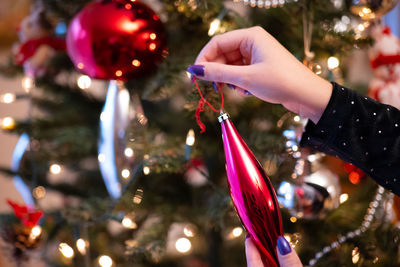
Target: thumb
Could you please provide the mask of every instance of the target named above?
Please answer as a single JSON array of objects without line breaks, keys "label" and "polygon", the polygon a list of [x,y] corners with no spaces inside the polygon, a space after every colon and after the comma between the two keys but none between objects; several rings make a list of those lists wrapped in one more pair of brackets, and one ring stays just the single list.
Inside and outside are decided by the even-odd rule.
[{"label": "thumb", "polygon": [[262,267],[264,266],[262,262],[261,256],[256,246],[249,235],[247,237],[246,235],[245,245],[246,259],[247,263],[247,267]]},{"label": "thumb", "polygon": [[249,65],[230,65],[212,62],[202,62],[197,65],[193,65],[189,66],[187,70],[193,75],[204,80],[223,83],[231,84],[244,89],[247,89],[247,78],[251,69]]},{"label": "thumb", "polygon": [[281,267],[301,267],[303,266],[296,252],[292,249],[290,245],[283,236],[279,236],[277,242],[277,249],[278,259]]}]

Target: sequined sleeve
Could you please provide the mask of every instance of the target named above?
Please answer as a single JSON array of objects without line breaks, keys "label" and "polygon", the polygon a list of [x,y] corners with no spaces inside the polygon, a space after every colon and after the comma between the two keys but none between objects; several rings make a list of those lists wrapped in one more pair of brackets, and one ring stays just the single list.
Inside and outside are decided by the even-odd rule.
[{"label": "sequined sleeve", "polygon": [[392,106],[382,104],[370,98],[361,95],[337,84],[333,82],[333,91],[329,102],[323,114],[317,124],[309,121],[302,136],[301,145],[309,147],[331,155],[337,156],[343,160],[354,164],[375,180],[379,184],[398,195],[400,195],[400,111]]}]

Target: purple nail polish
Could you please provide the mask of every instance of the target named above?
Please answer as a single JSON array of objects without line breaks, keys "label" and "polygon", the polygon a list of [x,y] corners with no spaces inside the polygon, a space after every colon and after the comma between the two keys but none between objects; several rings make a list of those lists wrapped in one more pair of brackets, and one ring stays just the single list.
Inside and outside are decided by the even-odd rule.
[{"label": "purple nail polish", "polygon": [[218,88],[217,83],[213,82],[212,83],[213,87],[216,92],[218,92]]},{"label": "purple nail polish", "polygon": [[188,72],[194,75],[202,77],[203,75],[204,77],[204,66],[202,65],[192,65],[187,68],[187,70]]},{"label": "purple nail polish", "polygon": [[245,239],[247,239],[251,237],[249,233],[247,233]]},{"label": "purple nail polish", "polygon": [[290,253],[291,251],[291,247],[289,243],[287,241],[283,236],[279,236],[277,240],[277,246],[279,251],[281,255],[286,255]]},{"label": "purple nail polish", "polygon": [[235,90],[235,86],[231,84],[227,84],[227,85],[230,89]]},{"label": "purple nail polish", "polygon": [[252,95],[248,90],[244,90],[244,93],[248,95]]}]

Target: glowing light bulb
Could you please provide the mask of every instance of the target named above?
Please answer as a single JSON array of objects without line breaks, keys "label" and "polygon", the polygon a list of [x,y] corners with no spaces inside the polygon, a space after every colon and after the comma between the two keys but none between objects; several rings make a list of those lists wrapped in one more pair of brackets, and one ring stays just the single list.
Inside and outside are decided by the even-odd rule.
[{"label": "glowing light bulb", "polygon": [[371,14],[372,12],[372,10],[370,8],[366,7],[365,6],[362,10],[363,13],[366,14]]},{"label": "glowing light bulb", "polygon": [[193,129],[190,129],[187,134],[186,140],[186,144],[189,146],[193,146],[195,142],[195,133]]},{"label": "glowing light bulb", "polygon": [[148,166],[144,166],[146,167],[143,167],[143,172],[146,176],[147,175],[150,173],[150,168]]},{"label": "glowing light bulb", "polygon": [[300,122],[300,116],[296,115],[294,118],[295,123],[296,122]]},{"label": "glowing light bulb", "polygon": [[243,231],[242,227],[235,227],[232,231],[233,238],[234,237],[238,237],[242,235]]},{"label": "glowing light bulb", "polygon": [[186,225],[188,226],[185,226],[183,230],[184,234],[188,237],[194,237],[195,234],[194,233],[193,227],[190,225]]},{"label": "glowing light bulb", "polygon": [[130,174],[130,171],[127,169],[123,169],[121,172],[122,177],[126,179],[129,178]]},{"label": "glowing light bulb", "polygon": [[42,228],[39,226],[38,225],[34,226],[31,230],[30,237],[31,239],[35,239],[40,236],[42,232]]},{"label": "glowing light bulb", "polygon": [[360,31],[364,31],[365,30],[365,26],[363,24],[359,24],[357,27],[358,30]]},{"label": "glowing light bulb", "polygon": [[58,164],[52,164],[50,167],[50,171],[51,173],[56,175],[60,173],[62,169],[60,165]]},{"label": "glowing light bulb", "polygon": [[39,186],[35,188],[34,188],[32,193],[33,195],[36,199],[40,199],[44,197],[46,194],[46,190],[43,186]]},{"label": "glowing light bulb", "polygon": [[25,92],[29,93],[32,88],[33,88],[34,84],[33,78],[32,80],[31,78],[26,76],[22,80],[22,87],[24,88]]},{"label": "glowing light bulb", "polygon": [[332,70],[337,68],[337,66],[338,68],[340,63],[339,60],[337,57],[332,56],[330,57],[329,57],[327,61],[328,67],[328,69]]},{"label": "glowing light bulb", "polygon": [[132,65],[136,67],[138,67],[142,64],[141,63],[139,60],[135,59],[133,60],[132,61]]},{"label": "glowing light bulb", "polygon": [[155,43],[150,43],[149,45],[149,49],[150,51],[154,51],[156,48],[157,47]]},{"label": "glowing light bulb", "polygon": [[84,64],[80,62],[80,63],[77,64],[77,68],[82,70],[84,68]]},{"label": "glowing light bulb", "polygon": [[76,246],[79,252],[83,255],[87,254],[86,253],[86,249],[88,245],[88,242],[81,238],[79,238],[76,242]]},{"label": "glowing light bulb", "polygon": [[191,245],[192,247],[190,240],[186,238],[180,238],[176,241],[175,245],[176,249],[178,252],[183,254],[189,252],[191,249]]},{"label": "glowing light bulb", "polygon": [[340,202],[340,204],[341,204],[347,201],[349,197],[347,193],[343,193],[345,194],[341,194],[339,198]]},{"label": "glowing light bulb", "polygon": [[122,75],[123,74],[121,70],[117,70],[115,73],[115,74],[117,77],[121,77]]},{"label": "glowing light bulb", "polygon": [[85,75],[81,75],[77,80],[77,84],[79,88],[85,90],[83,89],[88,89],[91,85],[91,78],[89,76]]},{"label": "glowing light bulb", "polygon": [[101,267],[111,267],[113,265],[113,261],[112,260],[109,256],[105,255],[101,255],[103,256],[100,256],[98,262]]},{"label": "glowing light bulb", "polygon": [[217,18],[215,19],[210,23],[210,27],[208,33],[209,36],[213,36],[217,31],[220,28],[221,20]]},{"label": "glowing light bulb", "polygon": [[130,229],[135,229],[137,228],[137,224],[130,218],[126,216],[125,216],[122,221],[123,222],[121,222],[124,227]]},{"label": "glowing light bulb", "polygon": [[290,218],[291,223],[292,222],[293,223],[297,222],[297,218],[293,216]]},{"label": "glowing light bulb", "polygon": [[15,94],[10,93],[6,93],[2,95],[1,94],[0,100],[2,103],[6,103],[7,104],[11,103],[15,101]]},{"label": "glowing light bulb", "polygon": [[136,191],[136,192],[133,198],[133,202],[136,204],[140,204],[142,202],[143,196],[143,189],[139,188]]},{"label": "glowing light bulb", "polygon": [[359,263],[358,262],[360,258],[360,255],[358,247],[355,247],[352,251],[352,260],[353,264]]},{"label": "glowing light bulb", "polygon": [[150,39],[153,40],[155,40],[157,36],[155,33],[151,33],[150,35]]},{"label": "glowing light bulb", "polygon": [[61,253],[65,258],[69,259],[74,257],[74,251],[68,244],[64,243],[60,243],[58,248]]},{"label": "glowing light bulb", "polygon": [[13,129],[15,126],[15,122],[13,118],[11,117],[6,117],[1,120],[1,125],[2,129]]},{"label": "glowing light bulb", "polygon": [[128,147],[129,148],[125,148],[124,153],[125,156],[128,157],[133,157],[134,153],[133,149]]},{"label": "glowing light bulb", "polygon": [[106,158],[104,154],[100,153],[99,155],[98,153],[98,161],[100,162],[104,162]]}]

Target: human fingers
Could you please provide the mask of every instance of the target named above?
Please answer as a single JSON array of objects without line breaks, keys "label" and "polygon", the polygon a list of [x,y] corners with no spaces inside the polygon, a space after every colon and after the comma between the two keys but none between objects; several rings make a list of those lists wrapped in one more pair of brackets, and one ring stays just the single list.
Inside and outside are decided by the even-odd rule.
[{"label": "human fingers", "polygon": [[247,90],[249,85],[248,78],[252,69],[251,66],[241,65],[230,65],[212,62],[205,62],[200,65],[193,65],[189,66],[187,70],[193,75],[204,80],[215,82],[230,84]]},{"label": "human fingers", "polygon": [[252,38],[251,33],[252,35],[253,28],[249,29],[243,29],[231,31],[226,33],[214,36],[203,48],[196,59],[195,64],[197,64],[200,62],[212,62],[221,57],[221,55],[228,54],[236,51],[239,52],[242,57],[247,57],[251,55],[247,50],[252,47],[244,45]]},{"label": "human fingers", "polygon": [[250,236],[247,236],[245,242],[245,247],[247,266],[250,267],[262,267],[264,266],[261,259],[261,256],[256,246],[253,241],[252,241]]},{"label": "human fingers", "polygon": [[303,266],[297,254],[291,247],[287,240],[282,236],[279,236],[277,240],[277,249],[278,259],[281,267],[301,267]]}]

